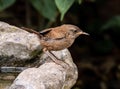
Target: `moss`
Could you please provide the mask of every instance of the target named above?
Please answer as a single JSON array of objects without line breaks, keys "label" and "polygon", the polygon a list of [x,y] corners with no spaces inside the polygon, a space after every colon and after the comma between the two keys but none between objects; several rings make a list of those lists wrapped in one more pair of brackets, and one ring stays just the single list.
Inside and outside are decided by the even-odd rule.
[{"label": "moss", "polygon": [[30,56],[33,58],[37,57],[36,56],[41,54],[43,52],[40,50],[34,50],[34,51],[30,53]]}]

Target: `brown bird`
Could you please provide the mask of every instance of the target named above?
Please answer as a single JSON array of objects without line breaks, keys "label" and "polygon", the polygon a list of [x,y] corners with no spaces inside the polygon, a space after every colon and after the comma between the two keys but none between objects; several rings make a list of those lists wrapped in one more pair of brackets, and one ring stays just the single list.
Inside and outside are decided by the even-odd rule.
[{"label": "brown bird", "polygon": [[53,60],[54,61],[58,64],[55,59],[57,59],[56,56],[53,55],[50,51],[56,51],[64,49],[70,47],[78,36],[82,34],[89,35],[88,33],[84,32],[78,27],[74,25],[66,24],[65,25],[57,26],[59,27],[49,28],[44,30],[40,32],[38,32],[34,30],[26,28],[22,28],[25,30],[29,32],[37,34],[40,38],[40,42],[43,47],[43,50],[44,52],[49,51],[49,55],[48,53],[47,53],[50,57],[51,55],[52,54],[52,57],[51,57]]}]

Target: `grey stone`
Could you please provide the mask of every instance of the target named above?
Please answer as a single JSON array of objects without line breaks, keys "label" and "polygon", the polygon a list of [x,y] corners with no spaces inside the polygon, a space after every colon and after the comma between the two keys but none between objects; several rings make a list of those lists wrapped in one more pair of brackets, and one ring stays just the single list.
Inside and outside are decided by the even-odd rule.
[{"label": "grey stone", "polygon": [[[24,89],[71,89],[71,88],[76,82],[78,75],[77,68],[75,64],[73,63],[72,58],[68,50],[66,49],[59,51],[55,51],[53,52],[58,58],[62,60],[66,63],[67,63],[68,66],[64,67],[61,67],[63,66],[57,64],[52,61],[48,61],[44,63],[37,68],[31,68],[27,69],[20,73],[13,83],[10,87],[9,89],[13,89],[18,86],[20,85],[24,87]],[[51,58],[48,55],[44,54],[41,57],[41,59],[47,60]],[[19,89],[18,87],[17,89]]]},{"label": "grey stone", "polygon": [[3,22],[0,22],[0,56],[6,56],[8,57],[13,56],[19,59],[20,60],[33,58],[31,57],[35,56],[31,54],[34,54],[35,51],[40,51],[41,49],[40,42],[38,36],[35,34],[27,32],[19,28],[8,24]]}]

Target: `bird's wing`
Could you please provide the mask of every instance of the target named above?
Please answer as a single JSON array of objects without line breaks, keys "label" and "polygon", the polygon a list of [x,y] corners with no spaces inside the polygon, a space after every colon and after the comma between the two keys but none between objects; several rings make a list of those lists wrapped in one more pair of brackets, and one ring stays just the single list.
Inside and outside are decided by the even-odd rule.
[{"label": "bird's wing", "polygon": [[63,33],[59,32],[57,32],[59,31],[52,28],[48,28],[50,29],[46,29],[42,31],[40,31],[40,35],[41,34],[45,37],[50,39],[59,40],[64,38],[65,36]]}]

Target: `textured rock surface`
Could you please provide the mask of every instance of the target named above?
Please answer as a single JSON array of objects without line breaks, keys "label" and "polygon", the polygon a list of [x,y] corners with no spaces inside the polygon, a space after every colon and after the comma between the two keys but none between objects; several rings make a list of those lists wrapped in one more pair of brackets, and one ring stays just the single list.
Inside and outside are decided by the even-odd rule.
[{"label": "textured rock surface", "polygon": [[0,56],[6,56],[8,57],[13,56],[19,59],[29,59],[33,57],[34,55],[32,55],[32,53],[34,54],[35,51],[39,51],[41,48],[39,40],[37,36],[37,35],[29,33],[21,29],[16,27],[3,22],[0,22]]},{"label": "textured rock surface", "polygon": [[53,52],[58,58],[63,60],[66,61],[67,65],[66,68],[62,67],[62,66],[55,63],[51,61],[47,61],[50,59],[46,54],[43,54],[42,58],[41,56],[41,61],[42,59],[46,60],[45,63],[43,63],[40,67],[36,68],[30,68],[25,70],[20,74],[19,75],[15,80],[9,89],[71,89],[71,88],[76,82],[78,75],[77,68],[73,62],[70,54],[68,50],[66,49],[63,50],[59,51],[55,51]]}]

